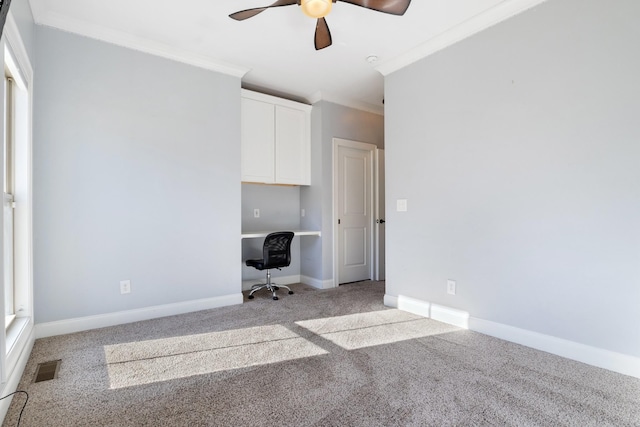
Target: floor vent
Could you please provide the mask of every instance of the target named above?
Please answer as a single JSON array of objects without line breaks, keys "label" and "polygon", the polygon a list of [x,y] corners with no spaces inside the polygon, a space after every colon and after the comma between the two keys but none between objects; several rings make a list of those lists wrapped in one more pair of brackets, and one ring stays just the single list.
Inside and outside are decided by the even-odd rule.
[{"label": "floor vent", "polygon": [[34,383],[51,380],[57,378],[57,376],[60,365],[61,360],[56,360],[38,364],[34,379]]}]

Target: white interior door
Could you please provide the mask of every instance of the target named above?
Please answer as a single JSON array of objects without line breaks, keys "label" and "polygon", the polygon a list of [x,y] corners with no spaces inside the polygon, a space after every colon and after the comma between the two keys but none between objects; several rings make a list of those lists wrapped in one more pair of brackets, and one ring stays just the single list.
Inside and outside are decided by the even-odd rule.
[{"label": "white interior door", "polygon": [[384,150],[378,149],[376,152],[376,171],[375,176],[376,188],[375,192],[376,198],[376,215],[375,234],[376,238],[375,247],[375,259],[376,263],[375,274],[375,280],[385,280],[385,234],[386,230],[385,223],[385,170],[384,165],[385,161],[384,154]]},{"label": "white interior door", "polygon": [[337,253],[338,284],[346,283],[371,279],[372,242],[373,206],[372,200],[373,170],[373,151],[364,144],[352,143],[351,146],[338,144],[336,148],[337,154],[337,210],[338,244]]}]

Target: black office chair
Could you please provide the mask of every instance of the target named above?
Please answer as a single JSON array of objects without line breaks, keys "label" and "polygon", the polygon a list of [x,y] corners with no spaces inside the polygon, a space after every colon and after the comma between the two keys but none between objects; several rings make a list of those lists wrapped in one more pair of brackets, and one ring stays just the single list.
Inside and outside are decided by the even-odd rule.
[{"label": "black office chair", "polygon": [[259,290],[265,288],[272,293],[273,300],[279,300],[275,292],[281,288],[286,288],[289,294],[294,294],[288,286],[281,285],[277,286],[271,283],[271,276],[270,269],[290,266],[291,254],[290,248],[294,233],[289,231],[273,232],[266,236],[263,245],[263,259],[257,259],[247,260],[246,265],[261,270],[267,270],[266,277],[266,283],[262,284],[253,285],[247,298],[254,299],[253,294]]}]

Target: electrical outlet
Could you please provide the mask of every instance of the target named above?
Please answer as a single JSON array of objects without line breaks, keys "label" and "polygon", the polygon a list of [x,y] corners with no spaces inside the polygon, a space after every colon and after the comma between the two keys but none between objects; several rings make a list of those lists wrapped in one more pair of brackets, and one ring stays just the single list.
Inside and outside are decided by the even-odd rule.
[{"label": "electrical outlet", "polygon": [[131,292],[131,281],[129,280],[123,280],[125,281],[120,281],[120,290],[121,294],[127,294]]},{"label": "electrical outlet", "polygon": [[451,295],[456,295],[456,281],[452,280],[447,280],[447,293]]},{"label": "electrical outlet", "polygon": [[260,218],[260,209],[256,209],[258,208],[254,209],[254,218]]},{"label": "electrical outlet", "polygon": [[306,213],[305,209],[301,209],[301,217],[305,217]]}]

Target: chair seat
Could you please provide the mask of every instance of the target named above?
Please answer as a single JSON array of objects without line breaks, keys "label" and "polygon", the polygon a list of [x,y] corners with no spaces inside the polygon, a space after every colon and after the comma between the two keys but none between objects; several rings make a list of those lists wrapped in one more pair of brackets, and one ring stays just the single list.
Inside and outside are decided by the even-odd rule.
[{"label": "chair seat", "polygon": [[246,260],[246,265],[250,267],[253,267],[259,270],[263,270],[265,269],[264,267],[265,263],[263,259],[252,259],[250,260]]}]

